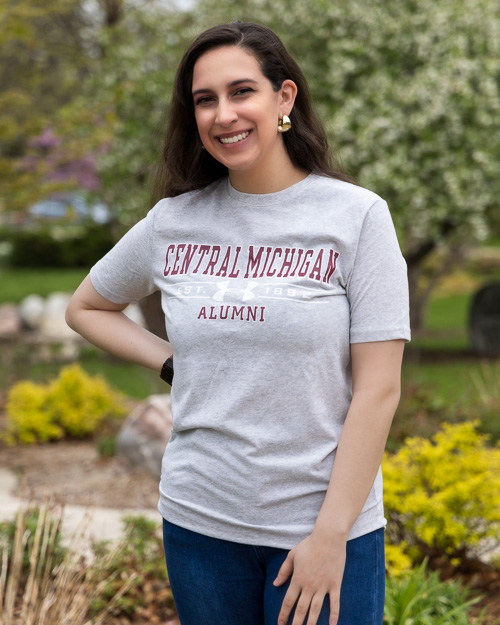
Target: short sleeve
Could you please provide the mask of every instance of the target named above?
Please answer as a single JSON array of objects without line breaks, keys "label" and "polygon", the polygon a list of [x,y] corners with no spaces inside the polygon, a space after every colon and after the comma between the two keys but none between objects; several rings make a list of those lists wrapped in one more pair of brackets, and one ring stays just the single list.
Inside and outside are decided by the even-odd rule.
[{"label": "short sleeve", "polygon": [[90,277],[94,288],[105,298],[116,304],[133,303],[157,290],[154,283],[151,258],[152,254],[152,237],[154,214],[152,209],[147,216],[128,231],[108,253],[91,268]]},{"label": "short sleeve", "polygon": [[386,203],[379,198],[368,210],[362,225],[354,262],[347,284],[347,296],[350,307],[350,343],[356,343],[401,339],[410,340],[408,281],[406,263],[401,253],[393,223]]}]

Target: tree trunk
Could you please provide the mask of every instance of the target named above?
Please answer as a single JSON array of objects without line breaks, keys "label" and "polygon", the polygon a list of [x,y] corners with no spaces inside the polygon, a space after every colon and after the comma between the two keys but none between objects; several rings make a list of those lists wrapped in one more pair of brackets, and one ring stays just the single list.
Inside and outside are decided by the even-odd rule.
[{"label": "tree trunk", "polygon": [[422,241],[405,254],[408,270],[410,301],[410,320],[412,331],[417,334],[423,331],[425,324],[425,316],[430,296],[439,279],[449,271],[452,265],[451,260],[450,247],[445,255],[441,269],[437,271],[431,272],[430,280],[426,288],[421,288],[421,280],[424,263],[437,249],[439,244],[448,240],[457,228],[457,224],[452,216],[448,216],[440,223],[438,235]]},{"label": "tree trunk", "polygon": [[123,0],[102,0],[101,4],[104,10],[105,14],[105,22],[107,27],[112,27],[116,25],[120,20],[122,16],[123,12]]},{"label": "tree trunk", "polygon": [[409,296],[410,294],[410,325],[413,333],[417,335],[423,332],[425,326],[427,306],[428,304],[430,293],[427,291],[423,291],[419,288],[419,284],[421,275],[421,266],[419,265],[408,266]]}]

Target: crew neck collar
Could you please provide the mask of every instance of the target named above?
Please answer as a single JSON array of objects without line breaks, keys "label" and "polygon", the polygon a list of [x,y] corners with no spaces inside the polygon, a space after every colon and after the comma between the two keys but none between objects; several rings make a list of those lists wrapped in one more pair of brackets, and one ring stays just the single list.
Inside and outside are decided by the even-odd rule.
[{"label": "crew neck collar", "polygon": [[266,205],[278,203],[281,203],[288,198],[294,196],[298,193],[303,191],[310,183],[315,174],[310,173],[302,180],[280,191],[271,193],[259,194],[246,193],[239,191],[232,186],[232,185],[228,176],[226,180],[226,189],[228,194],[233,201],[255,205]]}]

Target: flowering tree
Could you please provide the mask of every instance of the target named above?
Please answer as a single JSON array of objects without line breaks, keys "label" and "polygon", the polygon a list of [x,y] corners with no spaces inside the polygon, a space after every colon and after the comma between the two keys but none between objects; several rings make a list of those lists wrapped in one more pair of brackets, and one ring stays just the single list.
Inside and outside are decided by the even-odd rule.
[{"label": "flowering tree", "polygon": [[[0,85],[0,170],[1,174],[0,205],[7,209],[22,208],[39,197],[41,178],[33,169],[33,161],[26,168],[21,161],[30,153],[33,157],[38,149],[44,158],[51,137],[41,134],[54,120],[59,109],[71,101],[88,69],[88,53],[85,32],[90,23],[80,0],[0,0]],[[45,162],[40,158],[41,170]]]},{"label": "flowering tree", "polygon": [[114,28],[102,28],[98,37],[101,54],[95,63],[93,72],[83,84],[79,93],[64,111],[57,130],[67,138],[67,149],[80,158],[89,153],[93,154],[101,184],[100,195],[115,214],[120,224],[120,233],[144,216],[149,207],[149,182],[161,144],[165,118],[177,64],[184,49],[197,32],[193,15],[188,12],[174,11],[152,2],[147,8],[130,5]]}]

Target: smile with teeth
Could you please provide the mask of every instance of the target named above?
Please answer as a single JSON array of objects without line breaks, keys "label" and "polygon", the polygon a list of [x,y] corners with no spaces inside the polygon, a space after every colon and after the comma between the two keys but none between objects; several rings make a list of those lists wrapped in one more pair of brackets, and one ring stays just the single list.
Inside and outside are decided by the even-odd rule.
[{"label": "smile with teeth", "polygon": [[249,134],[249,130],[240,134],[236,135],[232,137],[225,137],[227,138],[220,137],[219,139],[221,143],[225,144],[229,144],[236,143],[241,140],[246,138]]}]

